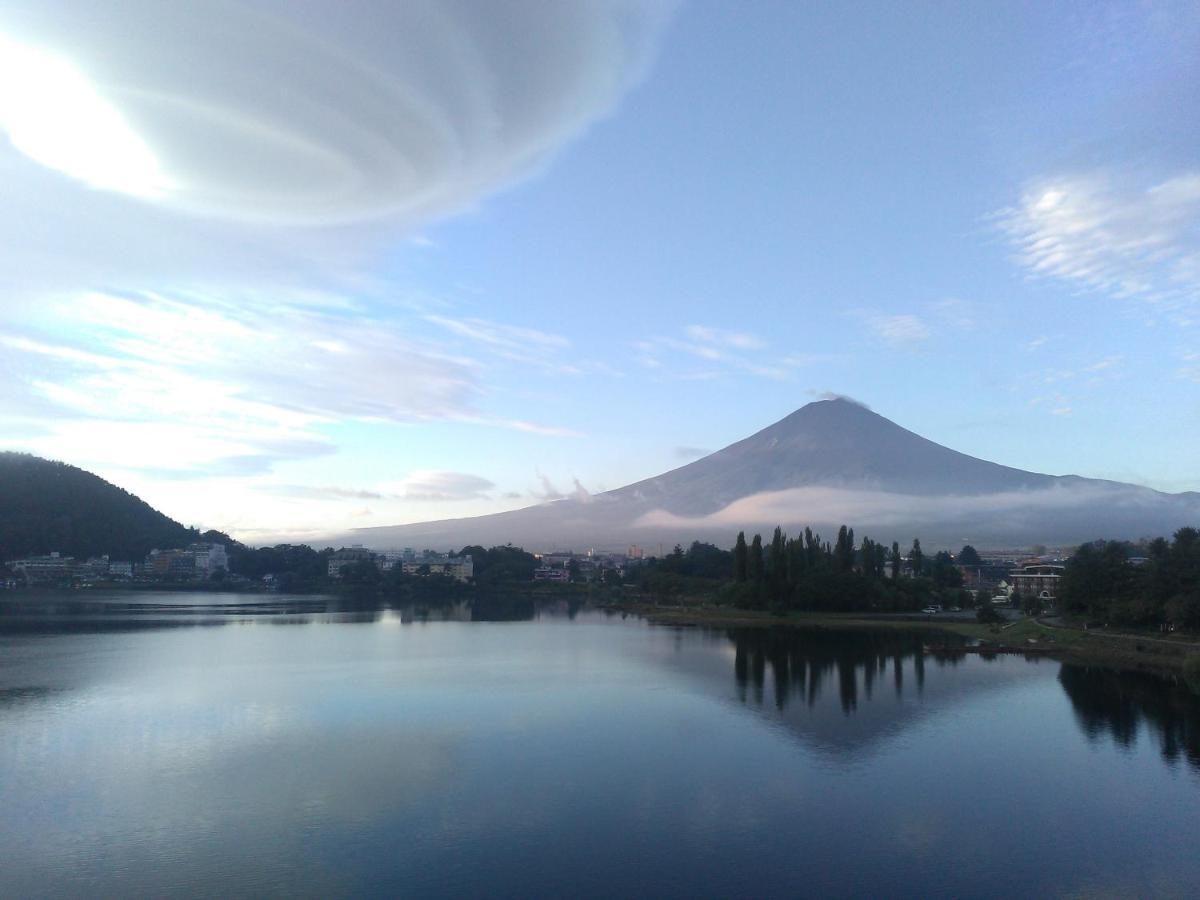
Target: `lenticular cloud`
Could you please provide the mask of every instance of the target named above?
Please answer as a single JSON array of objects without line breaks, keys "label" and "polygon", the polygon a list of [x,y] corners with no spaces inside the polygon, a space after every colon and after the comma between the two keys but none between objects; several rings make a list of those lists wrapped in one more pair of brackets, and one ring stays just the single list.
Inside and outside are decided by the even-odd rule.
[{"label": "lenticular cloud", "polygon": [[[16,147],[38,145],[37,161],[96,187],[130,193],[172,208],[242,220],[324,224],[388,215],[415,221],[453,211],[530,170],[594,118],[610,110],[644,67],[668,5],[629,0],[574,0],[570,3],[439,0],[342,4],[225,0],[190,5],[137,0],[115,7],[89,2],[39,0],[0,11],[0,37],[47,67],[23,73],[9,108],[44,110],[44,121],[22,117],[17,141],[12,122],[0,124]],[[135,172],[106,173],[104,159],[79,159],[73,148],[97,146],[99,135],[79,134],[96,121],[120,121],[144,148],[155,167],[155,192],[121,188],[139,183]]]}]

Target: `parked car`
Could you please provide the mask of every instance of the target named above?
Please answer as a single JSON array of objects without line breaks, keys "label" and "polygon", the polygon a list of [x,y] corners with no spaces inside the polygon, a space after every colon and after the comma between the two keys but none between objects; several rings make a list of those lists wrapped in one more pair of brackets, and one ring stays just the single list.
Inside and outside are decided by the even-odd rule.
[{"label": "parked car", "polygon": [[938,607],[934,606],[927,606],[921,611],[927,614],[935,614],[939,611]]}]

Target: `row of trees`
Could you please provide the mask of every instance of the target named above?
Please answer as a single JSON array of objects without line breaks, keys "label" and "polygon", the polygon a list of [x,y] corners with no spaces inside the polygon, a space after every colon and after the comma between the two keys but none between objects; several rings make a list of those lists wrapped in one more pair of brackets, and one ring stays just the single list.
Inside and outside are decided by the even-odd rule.
[{"label": "row of trees", "polygon": [[767,546],[757,533],[748,544],[744,532],[739,532],[732,555],[733,581],[722,594],[725,600],[746,608],[838,610],[910,610],[935,602],[967,602],[969,596],[962,588],[962,577],[949,552],[940,552],[929,560],[915,539],[907,559],[913,578],[899,579],[904,561],[897,541],[888,546],[866,537],[856,547],[854,530],[842,525],[832,545],[808,528],[799,536],[790,538],[777,526]]},{"label": "row of trees", "polygon": [[1200,531],[1188,526],[1176,532],[1170,542],[1161,537],[1140,545],[1116,541],[1096,541],[1080,546],[1066,566],[1059,591],[1058,604],[1063,611],[1115,624],[1137,626],[1172,625],[1191,630],[1200,629]]},{"label": "row of trees", "polygon": [[[296,592],[329,589],[332,585],[328,575],[328,565],[335,551],[331,546],[320,550],[304,544],[283,544],[270,547],[249,548],[222,535],[228,549],[231,573],[256,581],[271,574],[282,591]],[[485,587],[514,582],[529,582],[538,560],[522,548],[506,545],[487,549],[481,546],[466,546],[456,555],[473,557],[475,583]],[[405,576],[399,566],[382,573],[371,560],[346,564],[342,569],[340,583],[351,588],[375,588],[391,593],[408,593],[426,586],[431,590],[445,592],[452,580],[420,572],[414,576]]]}]

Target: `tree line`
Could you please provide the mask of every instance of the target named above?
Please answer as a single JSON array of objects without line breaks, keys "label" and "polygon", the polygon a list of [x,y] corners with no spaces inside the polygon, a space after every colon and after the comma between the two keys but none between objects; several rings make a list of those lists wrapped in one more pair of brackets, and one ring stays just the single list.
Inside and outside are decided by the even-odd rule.
[{"label": "tree line", "polygon": [[865,537],[856,545],[854,530],[843,524],[832,544],[807,527],[802,534],[789,538],[778,525],[767,545],[758,533],[747,543],[745,532],[738,533],[732,553],[733,582],[722,590],[722,600],[747,609],[852,611],[867,610],[914,610],[934,602],[963,605],[970,602],[973,596],[962,588],[962,576],[950,553],[943,550],[928,558],[915,538],[906,559],[912,578],[899,578],[905,563],[897,541],[889,545]]},{"label": "tree line", "polygon": [[1200,531],[1191,526],[1177,530],[1170,541],[1160,537],[1144,543],[1099,540],[1081,545],[1066,565],[1058,594],[1058,604],[1061,611],[1117,625],[1178,627],[1189,630],[1200,630]]}]

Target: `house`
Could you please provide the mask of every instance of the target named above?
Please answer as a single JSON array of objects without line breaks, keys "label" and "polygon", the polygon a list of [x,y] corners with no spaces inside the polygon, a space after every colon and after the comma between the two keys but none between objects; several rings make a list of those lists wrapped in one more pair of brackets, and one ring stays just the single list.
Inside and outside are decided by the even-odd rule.
[{"label": "house", "polygon": [[1045,564],[1025,565],[1020,571],[1010,574],[1009,578],[1014,590],[1024,595],[1033,595],[1042,599],[1054,600],[1057,596],[1059,583],[1065,570],[1065,565]]}]

